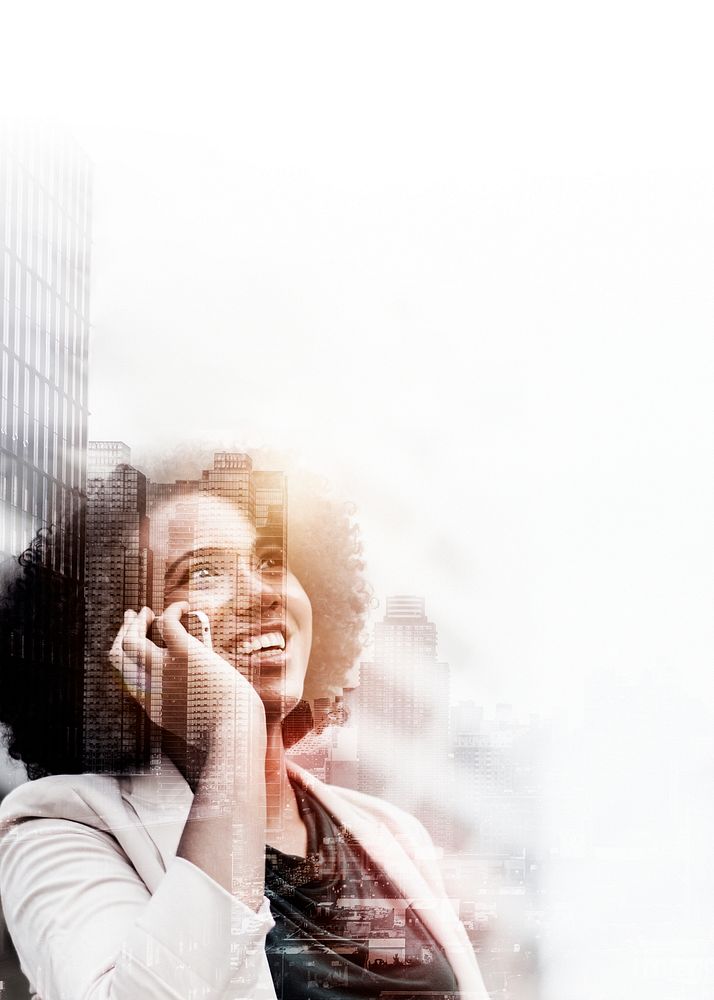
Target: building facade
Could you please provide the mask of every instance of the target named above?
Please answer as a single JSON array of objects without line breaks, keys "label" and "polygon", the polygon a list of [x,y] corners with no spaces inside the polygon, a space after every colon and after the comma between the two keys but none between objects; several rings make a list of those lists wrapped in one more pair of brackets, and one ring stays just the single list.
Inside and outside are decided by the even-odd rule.
[{"label": "building facade", "polygon": [[2,290],[0,388],[0,554],[17,554],[25,549],[39,529],[54,527],[49,559],[53,570],[81,581],[83,558],[83,494],[85,489],[87,426],[87,369],[89,330],[89,288],[91,249],[91,168],[88,158],[68,137],[50,138],[6,127],[0,135],[0,286]]},{"label": "building facade", "polygon": [[444,807],[445,778],[449,763],[449,666],[437,659],[437,626],[426,617],[424,598],[408,595],[387,597],[385,616],[375,625],[374,661],[361,664],[359,686],[354,693],[358,728],[358,784],[360,790],[385,798],[408,810],[424,823],[438,844],[443,845],[449,834],[449,813]]},{"label": "building facade", "polygon": [[[127,609],[137,610],[150,603],[152,583],[152,568],[147,511],[147,481],[145,476],[130,464],[130,450],[124,443],[106,442],[89,442],[88,456],[86,539],[85,621],[84,750],[87,769],[100,771],[121,769],[124,761],[144,757],[150,738],[148,720],[125,695],[124,686],[130,688],[137,683],[134,663],[127,657],[120,677],[108,669],[107,655]],[[147,707],[151,710],[149,691]]]}]

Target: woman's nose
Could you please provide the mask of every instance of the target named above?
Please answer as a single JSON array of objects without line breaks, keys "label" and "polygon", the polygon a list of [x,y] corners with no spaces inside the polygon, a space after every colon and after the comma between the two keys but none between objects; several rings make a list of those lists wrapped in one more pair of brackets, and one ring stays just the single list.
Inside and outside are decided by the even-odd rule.
[{"label": "woman's nose", "polygon": [[259,612],[264,616],[268,614],[281,614],[286,602],[284,574],[281,569],[263,571],[260,567],[253,568],[247,561],[242,560],[235,565],[235,574],[230,582],[226,579],[227,586],[220,601],[227,613],[242,615]]},{"label": "woman's nose", "polygon": [[272,606],[284,603],[284,584],[282,578],[272,579],[264,574],[260,574],[259,588],[261,595],[262,603]]},{"label": "woman's nose", "polygon": [[254,590],[262,613],[281,611],[285,602],[285,586],[282,572],[273,573],[259,570],[255,570],[254,575]]}]

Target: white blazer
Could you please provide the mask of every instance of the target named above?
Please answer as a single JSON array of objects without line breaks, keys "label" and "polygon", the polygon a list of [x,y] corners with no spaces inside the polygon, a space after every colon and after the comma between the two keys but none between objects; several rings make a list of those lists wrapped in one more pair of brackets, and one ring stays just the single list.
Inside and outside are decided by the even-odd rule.
[{"label": "white blazer", "polygon": [[[169,761],[162,775],[119,777],[96,775],[53,776],[30,782],[10,792],[0,807],[0,891],[4,913],[24,971],[40,1000],[276,1000],[265,951],[265,936],[273,925],[267,898],[256,914],[193,864],[175,856],[193,798],[189,786]],[[371,796],[324,784],[290,762],[290,774],[313,793],[389,876],[444,949],[464,998],[488,999],[468,937],[446,896],[432,843],[424,828],[410,815]]]}]

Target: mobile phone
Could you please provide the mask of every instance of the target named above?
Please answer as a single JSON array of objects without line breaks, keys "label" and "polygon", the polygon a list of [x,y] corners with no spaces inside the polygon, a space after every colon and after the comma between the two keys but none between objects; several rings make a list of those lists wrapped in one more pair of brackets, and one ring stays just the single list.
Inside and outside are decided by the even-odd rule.
[{"label": "mobile phone", "polygon": [[212,650],[212,642],[209,619],[205,612],[198,610],[187,612],[184,617],[185,621],[185,627],[189,634],[200,641],[210,650]]}]

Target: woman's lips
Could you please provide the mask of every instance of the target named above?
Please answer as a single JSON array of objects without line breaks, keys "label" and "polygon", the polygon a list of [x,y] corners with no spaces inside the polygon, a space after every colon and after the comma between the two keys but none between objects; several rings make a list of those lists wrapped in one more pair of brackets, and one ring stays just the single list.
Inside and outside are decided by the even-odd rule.
[{"label": "woman's lips", "polygon": [[250,636],[243,632],[236,637],[230,647],[224,647],[225,652],[231,660],[235,659],[236,664],[242,663],[247,666],[251,664],[256,666],[260,664],[271,665],[278,667],[285,667],[288,655],[289,633],[287,637],[283,626],[278,627],[272,626]]}]

